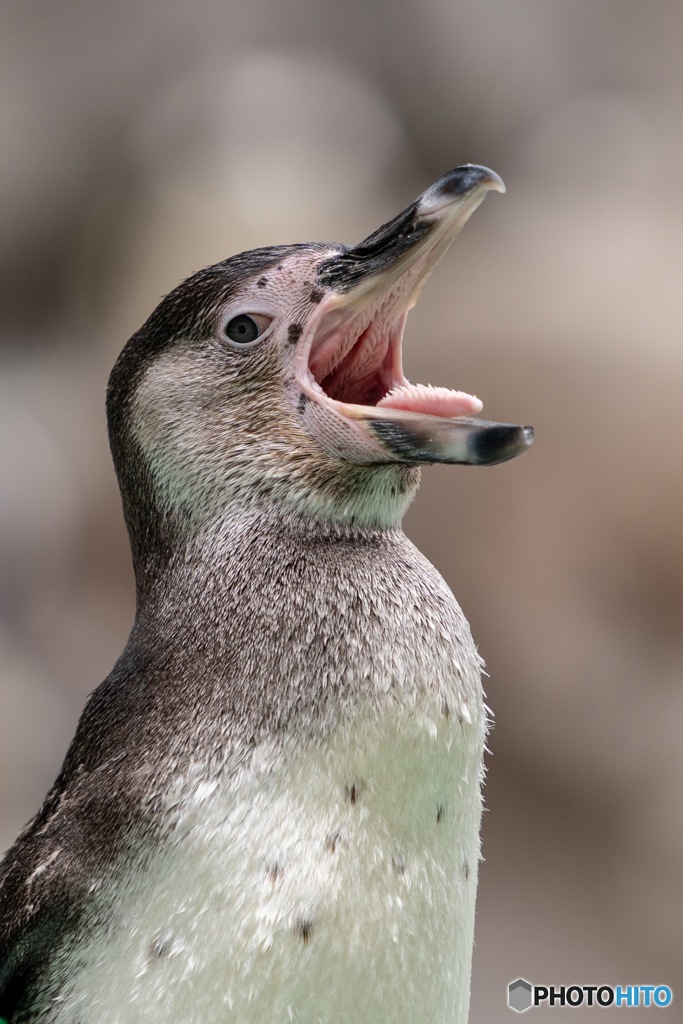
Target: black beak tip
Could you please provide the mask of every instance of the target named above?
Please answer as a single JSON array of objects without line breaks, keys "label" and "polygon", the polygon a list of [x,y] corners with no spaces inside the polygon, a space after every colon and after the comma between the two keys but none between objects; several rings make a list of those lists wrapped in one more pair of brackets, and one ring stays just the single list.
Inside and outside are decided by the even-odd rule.
[{"label": "black beak tip", "polygon": [[482,425],[482,429],[472,433],[468,443],[469,460],[471,464],[492,465],[507,461],[520,454],[532,445],[534,441],[534,428],[526,426],[498,423],[487,423]]},{"label": "black beak tip", "polygon": [[493,171],[483,166],[471,164],[467,164],[456,168],[448,172],[428,189],[426,194],[433,200],[452,200],[468,194],[480,186],[487,186],[499,191],[504,191],[505,187],[501,178]]}]

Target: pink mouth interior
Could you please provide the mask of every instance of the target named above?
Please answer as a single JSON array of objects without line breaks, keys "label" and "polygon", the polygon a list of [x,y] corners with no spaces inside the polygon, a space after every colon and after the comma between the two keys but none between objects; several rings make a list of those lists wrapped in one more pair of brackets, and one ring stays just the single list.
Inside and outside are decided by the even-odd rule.
[{"label": "pink mouth interior", "polygon": [[309,359],[309,369],[316,382],[329,399],[340,403],[376,407],[449,418],[480,413],[483,406],[478,398],[464,392],[430,385],[412,384],[402,375],[401,342],[406,316],[405,312],[388,325],[380,310],[371,318],[362,315],[330,332],[314,340]]}]

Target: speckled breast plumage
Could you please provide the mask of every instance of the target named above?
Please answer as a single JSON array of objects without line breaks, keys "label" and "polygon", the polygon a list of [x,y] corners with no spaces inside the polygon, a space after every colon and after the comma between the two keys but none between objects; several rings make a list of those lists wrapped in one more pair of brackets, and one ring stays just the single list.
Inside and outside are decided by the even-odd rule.
[{"label": "speckled breast plumage", "polygon": [[[246,734],[221,758],[220,715],[204,706],[189,729],[186,756],[179,736],[175,770],[166,777],[157,797],[163,826],[149,853],[142,838],[109,906],[107,927],[82,950],[72,950],[82,968],[67,987],[55,1023],[158,1021],[172,1015],[190,1021],[402,1022],[416,1020],[457,1022],[466,1020],[479,846],[481,764],[485,726],[479,679],[479,660],[461,612],[440,576],[398,531],[380,546],[337,543],[315,593],[308,591],[315,559],[298,556],[292,594],[304,585],[320,620],[315,627],[298,617],[295,597],[286,618],[297,623],[303,657],[308,636],[315,635],[318,664],[279,656],[288,679],[271,679],[273,693],[296,693],[282,728],[269,729],[254,743]],[[251,540],[246,554],[252,567],[250,593],[264,597],[276,586],[266,547]],[[252,627],[249,648],[263,650],[274,630],[253,616],[245,593],[233,595]],[[281,562],[287,564],[296,540],[286,532],[276,539]],[[209,700],[207,687],[195,679],[195,706]],[[337,629],[342,616],[352,628]]]}]

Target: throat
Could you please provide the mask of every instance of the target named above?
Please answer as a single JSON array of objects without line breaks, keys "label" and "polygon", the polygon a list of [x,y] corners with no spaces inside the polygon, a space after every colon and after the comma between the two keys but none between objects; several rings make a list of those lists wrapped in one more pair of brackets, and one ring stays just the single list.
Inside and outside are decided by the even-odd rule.
[{"label": "throat", "polygon": [[332,527],[356,527],[372,530],[389,530],[399,528],[405,513],[417,492],[420,480],[420,469],[416,466],[390,462],[383,465],[347,463],[342,472],[336,472],[327,479],[322,476],[294,506],[296,510]]},{"label": "throat", "polygon": [[153,694],[173,688],[173,699],[163,706],[186,722],[202,719],[201,733],[222,747],[228,737],[253,736],[301,730],[323,736],[340,720],[355,717],[361,705],[375,707],[398,700],[411,705],[424,690],[453,709],[461,700],[461,683],[453,675],[453,663],[462,664],[463,680],[478,672],[479,663],[464,620],[444,581],[398,529],[380,529],[320,520],[288,512],[251,509],[210,523],[178,549],[141,603],[126,657],[144,660],[147,689],[143,700],[155,700]]}]

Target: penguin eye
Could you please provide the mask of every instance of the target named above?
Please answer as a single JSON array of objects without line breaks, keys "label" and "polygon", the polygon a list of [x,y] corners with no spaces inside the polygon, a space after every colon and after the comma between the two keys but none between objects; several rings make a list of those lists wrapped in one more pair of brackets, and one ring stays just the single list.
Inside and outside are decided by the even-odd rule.
[{"label": "penguin eye", "polygon": [[252,344],[262,336],[272,322],[272,318],[262,314],[239,314],[228,321],[224,329],[224,333],[229,340],[239,346],[248,346]]}]

